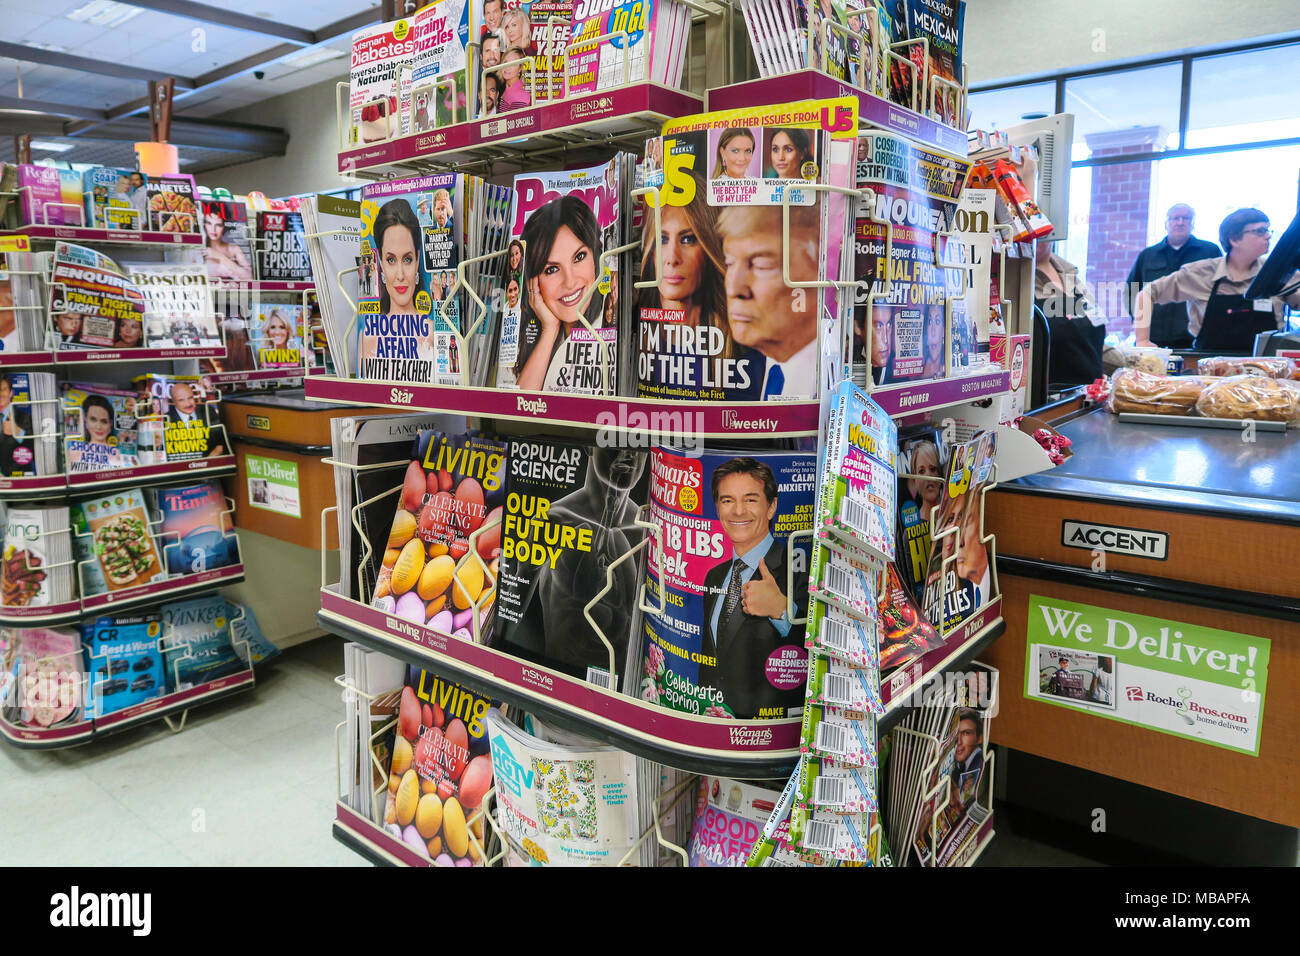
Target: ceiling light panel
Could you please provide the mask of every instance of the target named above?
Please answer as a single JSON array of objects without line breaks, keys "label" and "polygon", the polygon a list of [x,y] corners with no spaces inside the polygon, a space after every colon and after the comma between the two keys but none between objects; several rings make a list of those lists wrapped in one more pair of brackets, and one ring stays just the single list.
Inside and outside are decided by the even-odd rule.
[{"label": "ceiling light panel", "polygon": [[74,21],[86,23],[105,28],[117,28],[145,11],[142,8],[110,0],[90,0],[88,2],[66,14],[66,18]]}]

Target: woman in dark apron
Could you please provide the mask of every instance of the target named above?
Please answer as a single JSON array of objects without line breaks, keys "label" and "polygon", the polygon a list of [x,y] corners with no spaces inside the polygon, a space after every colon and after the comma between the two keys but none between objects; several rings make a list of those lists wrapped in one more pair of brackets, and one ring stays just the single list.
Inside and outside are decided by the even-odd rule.
[{"label": "woman in dark apron", "polygon": [[1106,328],[1093,322],[1095,309],[1079,279],[1076,267],[1051,252],[1052,242],[1039,241],[1035,251],[1035,305],[1044,313],[1049,329],[1048,381],[1055,386],[1074,386],[1088,384],[1103,376],[1102,358]]},{"label": "woman in dark apron", "polygon": [[1219,291],[1225,277],[1214,280],[1206,305],[1202,325],[1192,348],[1198,351],[1245,354],[1252,353],[1256,335],[1261,332],[1277,330],[1277,326],[1271,303],[1266,311],[1256,309],[1253,302],[1242,295]]}]

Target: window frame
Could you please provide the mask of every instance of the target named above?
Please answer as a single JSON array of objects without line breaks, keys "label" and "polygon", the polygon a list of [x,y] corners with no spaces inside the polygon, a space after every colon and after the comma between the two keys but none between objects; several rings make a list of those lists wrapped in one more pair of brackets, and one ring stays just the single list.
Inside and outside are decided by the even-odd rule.
[{"label": "window frame", "polygon": [[1190,99],[1194,63],[1227,55],[1245,53],[1300,44],[1300,32],[1264,40],[1202,49],[1195,52],[1124,61],[1090,68],[971,86],[970,93],[996,92],[1050,82],[1055,82],[1055,113],[1062,113],[1065,108],[1065,90],[1067,81],[1137,70],[1161,65],[1182,64],[1179,110],[1178,148],[1158,150],[1071,161],[1071,168],[1155,161],[1162,159],[1211,154],[1281,146],[1300,145],[1300,136],[1254,141],[1238,144],[1188,148],[1186,144],[1191,107]]}]

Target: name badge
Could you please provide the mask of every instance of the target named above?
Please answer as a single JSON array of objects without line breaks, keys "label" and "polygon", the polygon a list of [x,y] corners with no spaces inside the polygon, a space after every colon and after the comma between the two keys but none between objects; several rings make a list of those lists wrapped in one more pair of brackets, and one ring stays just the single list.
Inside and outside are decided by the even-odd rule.
[{"label": "name badge", "polygon": [[1255,311],[1266,312],[1270,312],[1274,311],[1273,308],[1272,300],[1268,298],[1258,299],[1253,300],[1253,308]]}]

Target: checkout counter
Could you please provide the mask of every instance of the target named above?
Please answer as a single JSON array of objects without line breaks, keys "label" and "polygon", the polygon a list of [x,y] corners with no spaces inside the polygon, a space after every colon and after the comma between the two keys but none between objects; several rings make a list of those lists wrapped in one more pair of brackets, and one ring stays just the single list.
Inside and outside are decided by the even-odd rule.
[{"label": "checkout counter", "polygon": [[229,591],[232,597],[257,609],[259,623],[267,637],[282,650],[322,635],[315,618],[319,609],[322,550],[337,555],[336,521],[321,522],[322,509],[335,503],[333,469],[323,461],[331,452],[330,419],[357,414],[355,410],[306,399],[302,389],[234,394],[222,400],[222,413],[237,459],[237,474],[226,482],[227,494],[235,500],[235,523],[239,532],[246,570],[244,582]]},{"label": "checkout counter", "polygon": [[[1032,412],[1072,440],[1074,456],[1052,470],[1002,484],[986,498],[986,527],[997,532],[998,571],[1007,630],[984,659],[1001,670],[1003,688],[993,742],[1010,749],[1005,800],[1067,825],[1087,826],[1098,808],[1111,808],[1110,832],[1188,860],[1295,864],[1300,812],[1300,574],[1300,436],[1295,429],[1272,432],[1122,422],[1103,408],[1085,408],[1078,396]],[[1212,688],[1174,645],[1185,630],[1187,646],[1198,645],[1196,627],[1228,632],[1220,658],[1199,647],[1188,653],[1242,686]],[[1132,665],[1134,645],[1149,651],[1150,671]],[[1072,657],[1076,674],[1063,676],[1057,655]],[[1087,620],[1094,630],[1070,634],[1070,624]]]}]

